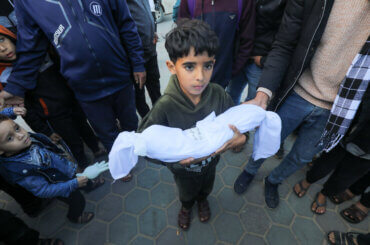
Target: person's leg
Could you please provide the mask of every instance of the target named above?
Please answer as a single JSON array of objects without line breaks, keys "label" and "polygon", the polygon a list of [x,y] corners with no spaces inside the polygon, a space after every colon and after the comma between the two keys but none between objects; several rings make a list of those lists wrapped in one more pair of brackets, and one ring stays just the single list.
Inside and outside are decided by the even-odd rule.
[{"label": "person's leg", "polygon": [[228,92],[234,102],[235,106],[236,105],[240,104],[241,95],[244,89],[247,84],[247,80],[244,69],[242,69],[242,71],[238,74],[232,78],[228,85],[226,89],[226,92]]},{"label": "person's leg", "polygon": [[255,98],[257,88],[262,71],[263,70],[254,63],[250,63],[252,64],[247,65],[245,69],[246,69],[246,75],[248,83],[248,93],[247,97],[245,101],[248,101],[254,98]]},{"label": "person's leg", "polygon": [[349,187],[349,190],[355,195],[360,195],[364,193],[366,189],[370,186],[370,170],[367,174],[358,180],[353,184]]},{"label": "person's leg", "polygon": [[157,59],[157,55],[156,55],[154,56],[153,56],[145,63],[146,73],[147,74],[145,86],[151,99],[152,104],[154,105],[157,100],[161,97],[160,86],[160,74]]},{"label": "person's leg", "polygon": [[216,171],[216,165],[207,170],[207,171],[202,178],[201,188],[197,197],[198,207],[198,215],[201,222],[206,222],[210,219],[211,215],[211,212],[207,198],[210,194],[212,191],[215,179]]},{"label": "person's leg", "polygon": [[134,82],[135,92],[135,100],[136,108],[141,118],[145,117],[145,116],[150,110],[150,109],[146,102],[145,93],[145,85],[144,87],[140,89],[139,85],[135,83]]},{"label": "person's leg", "polygon": [[68,210],[67,217],[70,221],[75,223],[80,221],[82,215],[85,207],[85,199],[81,192],[79,190],[75,190],[77,191],[72,192],[69,197],[65,198],[59,197],[58,199],[68,204],[69,205]]},{"label": "person's leg", "polygon": [[117,126],[115,112],[112,105],[113,101],[113,96],[115,95],[111,95],[107,97],[96,101],[87,102],[79,101],[79,102],[89,121],[94,130],[105,147],[107,151],[110,151],[114,141],[119,133]]},{"label": "person's leg", "polygon": [[368,234],[359,234],[357,238],[358,245],[369,245],[370,243],[370,233],[366,233]]},{"label": "person's leg", "polygon": [[137,129],[138,123],[138,118],[136,112],[135,99],[135,95],[134,86],[129,85],[127,87],[115,94],[114,99],[113,106],[116,117],[119,121],[121,126],[122,131],[134,131]]}]

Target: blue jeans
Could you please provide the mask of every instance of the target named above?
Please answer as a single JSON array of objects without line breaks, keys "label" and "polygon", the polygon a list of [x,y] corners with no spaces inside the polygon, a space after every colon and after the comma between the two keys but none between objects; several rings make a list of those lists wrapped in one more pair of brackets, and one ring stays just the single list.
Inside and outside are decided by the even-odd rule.
[{"label": "blue jeans", "polygon": [[138,119],[136,112],[134,85],[129,85],[121,90],[100,100],[85,102],[79,101],[79,102],[91,125],[107,150],[109,152],[115,140],[119,133],[119,130],[117,126],[117,118],[123,131],[134,131],[137,129]]},{"label": "blue jeans", "polygon": [[235,105],[238,105],[240,103],[241,95],[246,85],[248,84],[248,92],[247,96],[246,101],[253,99],[255,96],[257,87],[262,71],[263,70],[253,63],[248,63],[238,75],[232,78],[226,90],[229,94],[234,102]]},{"label": "blue jeans", "polygon": [[[311,161],[313,157],[323,149],[323,145],[318,144],[327,122],[330,112],[329,110],[318,107],[305,100],[293,91],[287,98],[278,110],[277,113],[281,117],[282,123],[281,140],[284,141],[286,137],[298,127],[300,126],[297,138],[290,152],[274,170],[269,174],[268,179],[272,184],[280,184],[285,179]],[[261,159],[254,161],[251,156],[245,168],[248,173],[255,175],[265,159]]]}]

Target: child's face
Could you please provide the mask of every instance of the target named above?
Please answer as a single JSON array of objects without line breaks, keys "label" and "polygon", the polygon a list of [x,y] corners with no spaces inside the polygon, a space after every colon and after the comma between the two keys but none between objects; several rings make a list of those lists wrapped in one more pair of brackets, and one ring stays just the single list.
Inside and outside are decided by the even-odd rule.
[{"label": "child's face", "polygon": [[202,53],[195,56],[193,47],[191,49],[188,56],[177,59],[175,64],[171,61],[167,61],[167,65],[169,69],[172,74],[176,74],[179,81],[180,86],[182,90],[194,104],[197,104],[200,100],[202,93],[209,83],[212,74],[213,68],[215,61],[214,57],[208,56],[207,52]]},{"label": "child's face", "polygon": [[16,58],[16,49],[14,44],[10,39],[5,36],[0,34],[0,60],[7,61],[14,61]]},{"label": "child's face", "polygon": [[0,123],[0,154],[4,154],[6,156],[10,156],[20,152],[30,146],[32,142],[29,135],[27,131],[21,127],[12,120],[5,120]]}]

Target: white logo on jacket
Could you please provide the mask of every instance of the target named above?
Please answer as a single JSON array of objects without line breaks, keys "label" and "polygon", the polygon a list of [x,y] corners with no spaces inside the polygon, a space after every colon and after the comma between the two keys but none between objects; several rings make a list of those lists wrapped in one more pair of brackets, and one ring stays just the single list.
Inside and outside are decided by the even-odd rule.
[{"label": "white logo on jacket", "polygon": [[90,11],[96,16],[101,16],[102,14],[102,9],[101,5],[97,2],[91,2],[90,5]]},{"label": "white logo on jacket", "polygon": [[59,38],[65,29],[65,28],[61,23],[56,31],[55,30],[54,37],[54,43],[57,47],[59,43]]}]

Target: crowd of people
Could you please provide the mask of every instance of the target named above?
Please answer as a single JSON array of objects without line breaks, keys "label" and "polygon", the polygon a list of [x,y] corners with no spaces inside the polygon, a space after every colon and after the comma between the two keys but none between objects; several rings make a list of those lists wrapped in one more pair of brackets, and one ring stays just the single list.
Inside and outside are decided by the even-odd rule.
[{"label": "crowd of people", "polygon": [[[1,3],[0,26],[0,189],[11,195],[28,215],[35,217],[56,197],[70,206],[66,217],[72,222],[81,224],[90,222],[95,214],[91,212],[84,212],[85,200],[81,191],[90,192],[104,184],[104,178],[84,176],[84,171],[92,162],[106,161],[115,139],[121,131],[142,131],[154,124],[187,130],[212,112],[217,115],[240,103],[252,104],[277,113],[282,120],[281,147],[278,155],[282,160],[265,179],[264,192],[266,205],[271,209],[279,206],[279,185],[287,178],[303,167],[309,165],[306,177],[294,186],[293,191],[299,199],[306,194],[311,184],[330,175],[311,205],[311,211],[320,216],[326,212],[327,197],[336,205],[360,196],[360,200],[341,211],[340,215],[348,222],[359,223],[364,221],[370,209],[370,154],[370,2],[361,0],[268,0],[264,1],[248,0],[181,0],[176,3],[175,27],[166,34],[165,45],[169,58],[166,64],[171,76],[163,95],[161,95],[156,46],[158,40],[152,0],[36,1],[27,0],[17,1],[6,0]],[[178,214],[178,226],[184,230],[190,229],[192,206],[197,203],[199,220],[204,223],[211,219],[211,209],[207,198],[212,191],[220,154],[228,150],[240,153],[249,137],[249,133],[241,134],[237,128],[229,125],[235,135],[213,154],[196,159],[191,157],[175,163],[167,163],[152,159],[147,160],[167,166],[173,174],[182,206]],[[0,240],[10,244],[64,244],[60,239],[40,239],[37,233],[7,211],[0,209],[0,223],[8,222],[7,233],[0,233]],[[234,183],[234,191],[241,195],[247,190],[265,159],[254,160],[252,156]],[[370,234],[353,235],[334,231],[327,235],[330,244],[370,244]],[[291,150],[285,155],[283,142],[294,131],[296,138]],[[35,133],[28,132],[12,119],[22,116]],[[84,144],[93,152],[94,161],[85,156]],[[145,100],[145,87],[154,106],[150,109]],[[241,101],[242,92],[248,84],[247,97]],[[131,181],[131,173],[121,181]]]}]

